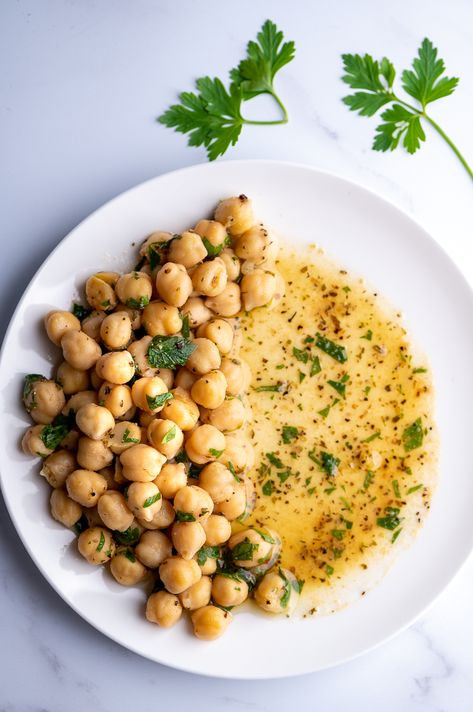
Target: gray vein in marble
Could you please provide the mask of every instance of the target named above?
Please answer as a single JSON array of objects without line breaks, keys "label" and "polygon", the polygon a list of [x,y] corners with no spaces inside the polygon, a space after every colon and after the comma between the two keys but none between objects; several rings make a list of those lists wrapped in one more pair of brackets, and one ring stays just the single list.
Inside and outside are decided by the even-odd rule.
[{"label": "gray vein in marble", "polygon": [[435,692],[435,686],[448,679],[455,674],[455,669],[441,649],[437,647],[433,639],[427,632],[425,626],[425,622],[419,622],[412,628],[413,632],[421,638],[424,649],[429,652],[439,668],[438,672],[415,677],[413,678],[416,688],[411,695],[412,702],[429,702],[429,712],[443,712],[442,708],[433,708],[431,698]]}]

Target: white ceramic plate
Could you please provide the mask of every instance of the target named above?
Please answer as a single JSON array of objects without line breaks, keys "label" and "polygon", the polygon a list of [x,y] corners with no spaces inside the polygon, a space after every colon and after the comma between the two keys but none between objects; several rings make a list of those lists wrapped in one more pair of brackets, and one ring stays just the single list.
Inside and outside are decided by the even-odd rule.
[{"label": "white ceramic plate", "polygon": [[[302,166],[264,161],[245,161],[199,165],[155,178],[121,195],[90,216],[64,239],[35,275],[18,306],[8,330],[1,357],[2,380],[0,426],[2,438],[1,483],[7,506],[22,541],[43,575],[76,612],[103,633],[137,653],[170,666],[207,675],[237,678],[272,678],[310,672],[338,664],[381,643],[411,623],[429,605],[453,577],[472,549],[471,504],[473,497],[472,400],[473,294],[451,261],[418,225],[384,200],[345,180]],[[334,615],[306,620],[275,619],[250,612],[239,613],[223,638],[210,644],[197,641],[184,624],[164,631],[143,620],[143,591],[119,587],[103,570],[92,568],[76,554],[72,534],[53,521],[47,511],[47,487],[37,474],[38,464],[22,454],[18,444],[28,421],[19,401],[23,376],[29,372],[49,373],[59,354],[42,333],[42,318],[53,306],[67,309],[88,275],[99,268],[120,269],[133,264],[135,251],[130,247],[156,228],[178,232],[212,210],[219,198],[244,192],[253,198],[257,214],[295,246],[317,241],[342,265],[365,278],[404,312],[409,329],[422,349],[429,355],[437,389],[437,419],[441,436],[440,482],[428,520],[412,548],[403,553],[380,585],[353,606]]]}]

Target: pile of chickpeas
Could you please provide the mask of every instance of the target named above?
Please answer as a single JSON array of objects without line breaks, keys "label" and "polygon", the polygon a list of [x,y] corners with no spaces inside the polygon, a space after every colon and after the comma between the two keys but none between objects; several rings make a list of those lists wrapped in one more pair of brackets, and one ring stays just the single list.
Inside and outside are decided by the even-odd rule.
[{"label": "pile of chickpeas", "polygon": [[[49,312],[44,320],[48,337],[63,353],[54,380],[37,374],[27,376],[23,396],[25,408],[35,423],[23,437],[24,452],[42,457],[41,473],[52,488],[50,506],[53,518],[76,532],[79,553],[92,565],[106,565],[117,582],[127,587],[147,581],[152,591],[147,600],[146,618],[157,625],[170,628],[188,609],[196,637],[209,641],[222,635],[232,619],[230,609],[243,603],[251,594],[259,605],[272,613],[287,613],[296,603],[299,589],[292,573],[276,566],[282,542],[272,529],[244,528],[242,522],[254,508],[255,492],[249,473],[255,460],[248,433],[250,414],[245,397],[252,376],[246,363],[238,357],[241,340],[240,313],[257,308],[275,308],[283,296],[284,283],[275,266],[278,247],[269,230],[255,222],[251,201],[243,195],[221,201],[212,220],[200,220],[194,228],[177,235],[162,231],[151,234],[140,248],[140,263],[130,273],[99,272],[89,277],[84,288],[88,309]],[[169,348],[179,362],[157,367],[149,352],[155,346]],[[189,353],[184,364],[178,351],[184,343]]]}]

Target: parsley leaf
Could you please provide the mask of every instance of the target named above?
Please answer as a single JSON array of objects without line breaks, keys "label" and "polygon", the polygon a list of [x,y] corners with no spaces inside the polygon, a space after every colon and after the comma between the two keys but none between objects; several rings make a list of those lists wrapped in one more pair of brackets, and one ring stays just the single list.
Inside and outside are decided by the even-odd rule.
[{"label": "parsley leaf", "polygon": [[130,437],[130,429],[126,428],[123,434],[122,439],[122,443],[138,443],[141,441],[137,438]]},{"label": "parsley leaf", "polygon": [[71,410],[67,416],[59,415],[55,418],[52,424],[45,425],[40,434],[40,438],[47,449],[55,450],[62,440],[63,440],[73,427],[75,422],[75,413]]},{"label": "parsley leaf", "polygon": [[85,307],[77,303],[73,303],[72,308],[72,312],[74,316],[75,316],[81,321],[91,313],[91,309]]},{"label": "parsley leaf", "polygon": [[173,369],[179,366],[185,365],[190,355],[195,351],[196,347],[190,340],[181,336],[164,336],[158,335],[153,338],[149,345],[147,353],[147,359],[150,365],[154,368],[168,368]]},{"label": "parsley leaf", "polygon": [[282,428],[282,439],[283,443],[288,444],[299,437],[300,434],[299,429],[293,426],[285,425]]},{"label": "parsley leaf", "polygon": [[136,543],[139,539],[141,535],[139,528],[132,525],[124,531],[114,531],[113,534],[114,539],[120,544],[127,545]]},{"label": "parsley leaf", "polygon": [[177,428],[176,424],[173,424],[170,429],[166,432],[161,441],[162,444],[166,444],[172,441],[176,436],[177,432]]},{"label": "parsley leaf", "polygon": [[378,517],[376,521],[378,526],[393,531],[398,527],[402,520],[398,516],[401,509],[389,506],[384,508],[385,516],[383,517]]},{"label": "parsley leaf", "polygon": [[176,519],[177,521],[186,522],[191,522],[195,521],[195,517],[191,512],[176,511]]},{"label": "parsley leaf", "polygon": [[422,446],[424,433],[421,418],[419,418],[409,426],[405,428],[402,435],[402,439],[405,451],[409,452]]},{"label": "parsley leaf", "polygon": [[259,548],[259,544],[255,544],[250,541],[247,536],[244,539],[233,547],[231,551],[232,555],[234,561],[252,561],[254,552]]},{"label": "parsley leaf", "polygon": [[149,304],[150,301],[148,296],[142,296],[138,299],[130,298],[126,300],[126,306],[132,309],[137,309],[141,310],[142,309]]},{"label": "parsley leaf", "polygon": [[161,495],[159,492],[145,499],[143,503],[143,508],[148,508],[161,499]]},{"label": "parsley leaf", "polygon": [[157,396],[150,396],[146,393],[146,398],[148,405],[149,409],[152,411],[162,406],[169,400],[173,398],[173,394],[168,392],[165,393],[156,395]]},{"label": "parsley leaf", "polygon": [[413,61],[413,70],[404,70],[401,75],[402,85],[405,91],[420,102],[423,108],[429,103],[452,94],[458,84],[459,79],[455,77],[444,77],[440,79],[445,70],[445,65],[443,60],[437,58],[438,51],[427,37],[424,39],[418,51],[418,55]]},{"label": "parsley leaf", "polygon": [[216,546],[203,546],[197,553],[197,562],[201,567],[205,564],[208,558],[218,559],[220,554],[220,547]]},{"label": "parsley leaf", "polygon": [[190,334],[189,316],[187,313],[182,319],[182,329],[181,327],[182,336],[187,339],[188,338]]},{"label": "parsley leaf", "polygon": [[317,332],[316,339],[316,346],[337,361],[343,363],[347,361],[347,353],[345,347],[330,340]]}]

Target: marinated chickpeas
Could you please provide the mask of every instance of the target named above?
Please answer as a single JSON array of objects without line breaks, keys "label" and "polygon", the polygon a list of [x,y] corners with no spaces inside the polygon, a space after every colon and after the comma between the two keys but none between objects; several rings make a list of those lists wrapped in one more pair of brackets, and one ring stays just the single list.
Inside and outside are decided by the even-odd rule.
[{"label": "marinated chickpeas", "polygon": [[41,474],[51,489],[50,505],[53,518],[62,526],[79,530],[78,551],[92,565],[106,565],[119,584],[132,587],[152,577],[155,589],[146,602],[146,618],[164,628],[176,624],[185,610],[190,611],[196,637],[210,641],[222,635],[232,619],[226,608],[240,605],[251,594],[248,583],[256,578],[255,599],[270,612],[288,612],[278,593],[287,589],[280,572],[272,569],[280,552],[281,540],[272,530],[246,529],[232,534],[232,521],[246,517],[254,504],[254,487],[248,473],[255,462],[247,427],[249,418],[244,399],[251,377],[248,367],[238,356],[243,331],[238,320],[242,302],[246,311],[278,301],[275,295],[283,290],[275,265],[277,246],[269,230],[255,223],[250,200],[243,195],[220,202],[213,220],[205,219],[178,235],[160,230],[149,235],[140,247],[140,267],[124,274],[104,271],[91,275],[84,286],[89,310],[51,311],[44,320],[48,337],[63,353],[54,381],[36,373],[25,378],[24,405],[35,424],[26,431],[22,443],[26,453],[43,458]]}]

